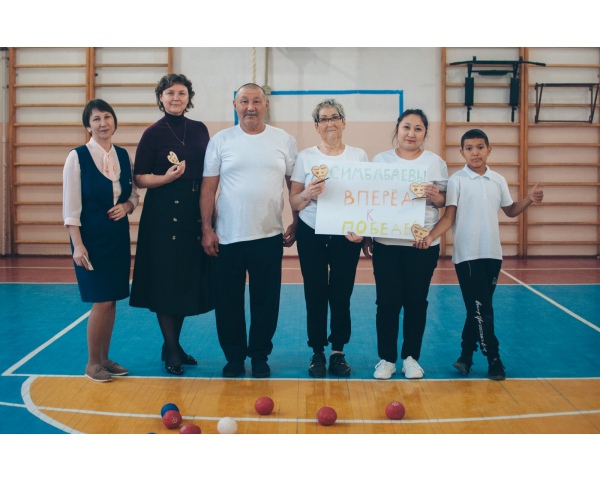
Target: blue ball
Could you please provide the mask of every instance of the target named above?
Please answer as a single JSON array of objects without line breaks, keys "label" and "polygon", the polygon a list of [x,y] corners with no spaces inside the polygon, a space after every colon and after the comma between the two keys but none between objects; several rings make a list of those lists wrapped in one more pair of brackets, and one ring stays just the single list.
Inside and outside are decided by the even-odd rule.
[{"label": "blue ball", "polygon": [[179,409],[176,404],[170,403],[168,403],[164,405],[161,410],[161,418],[164,416],[167,411],[174,410],[179,411]]}]

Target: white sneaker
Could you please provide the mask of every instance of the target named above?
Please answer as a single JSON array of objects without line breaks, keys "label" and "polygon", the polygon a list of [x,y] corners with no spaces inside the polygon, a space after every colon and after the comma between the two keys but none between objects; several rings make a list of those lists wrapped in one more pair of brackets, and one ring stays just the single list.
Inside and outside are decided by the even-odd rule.
[{"label": "white sneaker", "polygon": [[375,367],[374,378],[379,379],[387,379],[391,378],[392,374],[396,373],[396,368],[394,363],[388,362],[382,359]]},{"label": "white sneaker", "polygon": [[403,362],[402,372],[405,373],[405,377],[409,379],[418,379],[423,378],[424,372],[420,365],[409,355]]}]

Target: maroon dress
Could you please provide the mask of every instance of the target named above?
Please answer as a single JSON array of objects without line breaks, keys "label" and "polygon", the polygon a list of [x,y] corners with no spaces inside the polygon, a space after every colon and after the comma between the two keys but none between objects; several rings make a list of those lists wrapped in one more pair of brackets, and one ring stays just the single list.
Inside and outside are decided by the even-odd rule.
[{"label": "maroon dress", "polygon": [[163,175],[173,164],[167,158],[173,151],[180,161],[186,160],[186,170],[179,179],[159,187],[146,189],[139,228],[130,300],[130,306],[146,308],[157,313],[188,316],[204,313],[214,309],[214,283],[212,279],[212,258],[206,255],[202,246],[202,233],[199,203],[205,153],[209,138],[208,130],[202,122],[190,120],[183,116],[166,115],[147,129],[140,140],[135,157],[134,174],[148,174]]}]

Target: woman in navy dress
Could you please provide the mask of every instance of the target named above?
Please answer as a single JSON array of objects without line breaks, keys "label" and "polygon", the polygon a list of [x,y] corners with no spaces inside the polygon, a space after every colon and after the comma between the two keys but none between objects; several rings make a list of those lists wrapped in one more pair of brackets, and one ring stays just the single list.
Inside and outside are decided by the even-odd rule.
[{"label": "woman in navy dress", "polygon": [[211,258],[206,255],[202,247],[202,231],[199,203],[205,153],[209,138],[208,130],[204,123],[186,118],[185,113],[193,107],[194,92],[191,81],[181,74],[172,73],[161,78],[155,89],[157,103],[164,116],[144,132],[137,147],[134,171],[136,184],[141,188],[147,188],[139,228],[130,302],[130,306],[146,308],[155,313],[163,336],[162,358],[168,374],[183,375],[183,365],[197,365],[196,359],[185,352],[179,341],[185,317],[206,313],[214,308],[214,288],[211,279]]},{"label": "woman in navy dress", "polygon": [[130,257],[130,237],[128,215],[136,208],[139,198],[132,177],[132,164],[126,150],[112,144],[112,137],[117,127],[117,117],[112,107],[105,100],[95,99],[86,104],[82,116],[82,122],[91,137],[88,143],[72,150],[66,160],[63,173],[63,219],[69,233],[75,271],[82,300],[93,304],[89,315],[87,332],[88,360],[84,376],[98,382],[112,381],[112,376],[126,375],[128,370],[109,359],[109,350],[116,314],[116,301],[129,297]]}]

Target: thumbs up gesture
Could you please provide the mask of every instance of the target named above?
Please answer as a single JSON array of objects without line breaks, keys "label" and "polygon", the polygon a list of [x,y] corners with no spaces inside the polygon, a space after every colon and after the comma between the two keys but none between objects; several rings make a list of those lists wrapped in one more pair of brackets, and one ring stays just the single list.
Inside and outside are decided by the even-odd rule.
[{"label": "thumbs up gesture", "polygon": [[543,190],[540,183],[538,182],[532,188],[529,193],[529,198],[530,198],[532,202],[541,202],[543,199],[544,193],[543,195]]}]

